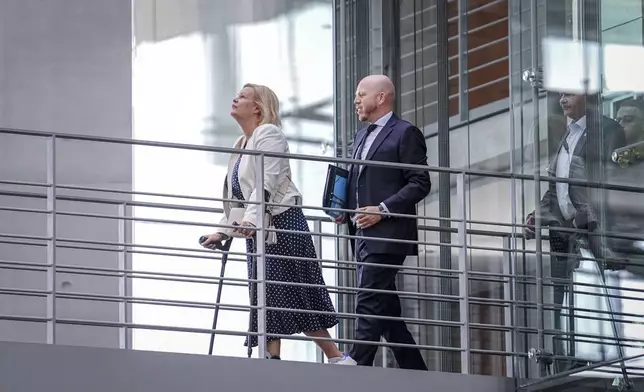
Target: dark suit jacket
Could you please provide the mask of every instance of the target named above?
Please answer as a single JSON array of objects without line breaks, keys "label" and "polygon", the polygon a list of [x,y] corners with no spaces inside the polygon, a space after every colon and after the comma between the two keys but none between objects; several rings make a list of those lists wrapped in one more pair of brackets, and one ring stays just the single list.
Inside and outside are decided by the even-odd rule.
[{"label": "dark suit jacket", "polygon": [[[602,138],[600,157],[606,169],[615,165],[611,160],[611,155],[614,150],[625,145],[626,141],[623,128],[615,121],[607,117],[603,117],[601,134]],[[540,202],[542,223],[543,226],[557,227],[565,225],[565,220],[561,212],[557,198],[556,182],[551,181],[547,190]],[[585,129],[575,148],[571,162],[569,178],[586,179],[590,163],[587,158],[587,140],[588,128]],[[571,201],[575,208],[591,215],[590,221],[595,211],[589,207],[592,203],[586,187],[577,185],[571,185],[569,191]],[[551,162],[548,168],[548,176],[556,177],[556,170],[559,153],[563,147],[563,143],[568,134],[566,133],[560,143],[555,157]]]},{"label": "dark suit jacket", "polygon": [[[391,213],[416,215],[416,205],[430,193],[431,184],[428,171],[370,166],[363,166],[357,180],[350,178],[349,184],[355,183],[358,189],[358,204],[363,207],[374,206],[384,203]],[[367,160],[424,165],[427,165],[427,149],[424,136],[420,130],[410,123],[393,115],[377,136],[366,156]],[[418,240],[418,226],[415,218],[386,217],[375,225],[362,231],[363,237],[376,237],[392,239]],[[418,253],[418,245],[412,244],[367,240],[366,244],[368,253],[379,253],[413,255]],[[353,145],[358,146],[362,144],[366,136],[366,127],[357,133]],[[353,236],[357,230],[349,219],[349,233]],[[348,189],[348,192],[356,192],[356,189]],[[355,205],[347,208],[355,209]]]}]

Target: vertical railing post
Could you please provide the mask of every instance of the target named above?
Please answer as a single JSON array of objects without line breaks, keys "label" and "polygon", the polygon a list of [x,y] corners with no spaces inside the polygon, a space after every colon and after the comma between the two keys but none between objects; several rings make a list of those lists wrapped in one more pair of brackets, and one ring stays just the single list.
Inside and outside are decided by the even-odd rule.
[{"label": "vertical railing post", "polygon": [[461,373],[469,374],[471,370],[471,354],[470,347],[471,343],[470,334],[470,318],[469,295],[469,260],[467,240],[467,204],[465,182],[465,173],[459,173],[456,180],[457,184],[457,205],[459,217],[458,234],[460,244],[459,257],[459,295],[462,299],[459,301],[461,329],[461,349],[463,350],[461,354]]},{"label": "vertical railing post", "polygon": [[[506,235],[503,239],[503,262],[502,271],[505,281],[503,290],[504,308],[504,326],[511,328],[505,334],[505,351],[509,353],[513,353],[516,339],[515,333],[516,333],[515,315],[516,310],[514,301],[516,290],[516,277],[514,265],[515,258],[512,253],[512,238]],[[515,373],[515,358],[513,354],[506,357],[506,377],[513,378]]]},{"label": "vertical railing post", "polygon": [[[450,70],[449,53],[449,9],[447,1],[437,1],[436,6],[436,64],[437,86],[436,99],[439,104],[437,110],[437,120],[438,166],[447,168],[451,166],[450,159],[450,131],[449,92],[450,88],[449,79]],[[438,205],[440,234],[439,263],[441,270],[451,272],[442,272],[446,277],[438,279],[438,287],[440,295],[453,295],[453,288],[454,282],[451,273],[453,269],[452,248],[452,235],[449,231],[452,224],[449,220],[452,216],[451,200],[452,178],[451,173],[441,172],[438,175]],[[440,352],[438,370],[448,372],[456,371],[455,353],[449,352]],[[436,318],[440,320],[454,320],[456,311],[453,303],[447,302],[438,302]],[[452,330],[446,327],[438,327],[438,337],[439,345],[447,347],[454,347],[458,344]],[[416,3],[422,10],[423,2],[417,1]],[[421,9],[417,12],[422,13]]]},{"label": "vertical railing post", "polygon": [[[323,259],[322,242],[322,238],[320,234],[322,233],[322,222],[319,220],[313,220],[313,240],[316,251],[317,256],[319,259]],[[316,345],[316,363],[324,363],[325,358],[323,353],[321,349]]]},{"label": "vertical railing post", "polygon": [[118,334],[119,336],[119,348],[124,349],[129,348],[128,329],[125,325],[129,320],[128,313],[128,302],[126,298],[128,294],[128,265],[127,261],[128,255],[128,250],[126,244],[128,240],[127,223],[126,219],[127,215],[127,202],[118,205],[118,215],[120,219],[118,221],[118,242],[121,244],[117,262],[118,263],[119,277],[118,290],[120,300],[118,304],[118,318],[120,326]]},{"label": "vertical railing post", "polygon": [[[340,158],[349,158],[349,152],[348,145],[350,141],[348,121],[349,89],[347,81],[350,76],[348,69],[347,30],[347,0],[334,0],[334,18],[334,36],[339,42],[339,55],[334,50],[334,80],[339,81],[334,86],[334,97],[340,97],[334,106],[335,127],[336,141],[335,155],[340,154]],[[347,238],[336,238],[335,242],[337,251],[336,256],[338,260],[350,261],[352,257],[350,242]],[[347,294],[338,294],[338,309],[343,312],[351,312],[353,308],[353,297]],[[339,337],[351,336],[353,321],[346,319],[341,319],[338,328]],[[350,278],[354,275],[344,270],[339,270],[336,274],[336,281],[347,286],[350,286]],[[340,235],[349,235],[347,225],[336,225],[336,233]],[[340,165],[346,168],[346,163]]]},{"label": "vertical railing post", "polygon": [[56,344],[56,243],[56,199],[57,195],[56,182],[56,136],[52,135],[47,141],[47,200],[47,235],[49,239],[47,245],[47,263],[48,267],[47,272],[47,297],[46,301],[47,319],[46,338],[48,344]]},{"label": "vertical railing post", "polygon": [[266,309],[265,296],[266,292],[265,281],[265,253],[266,223],[264,218],[267,208],[265,197],[264,176],[264,162],[265,158],[264,154],[260,154],[256,159],[256,191],[259,196],[260,200],[257,225],[258,225],[258,230],[255,237],[257,258],[256,256],[256,274],[257,313],[257,325],[259,358],[264,358],[266,354]]}]

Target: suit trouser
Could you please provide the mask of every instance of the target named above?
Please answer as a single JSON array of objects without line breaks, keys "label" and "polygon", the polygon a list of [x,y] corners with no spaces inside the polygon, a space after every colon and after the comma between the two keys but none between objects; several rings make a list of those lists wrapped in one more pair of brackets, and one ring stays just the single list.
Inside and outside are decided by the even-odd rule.
[{"label": "suit trouser", "polygon": [[[388,342],[414,345],[416,343],[403,320],[388,320],[358,317],[356,324],[355,335],[356,340],[379,342],[382,335]],[[402,311],[399,296],[394,293],[367,292],[361,291],[356,295],[356,311],[358,315],[373,315],[380,316],[401,317]],[[357,286],[361,289],[370,289],[396,291],[395,281],[399,268],[383,267],[357,264]],[[405,259],[405,255],[387,254],[369,254],[363,240],[357,239],[356,244],[356,262],[363,263],[398,265],[402,266]],[[408,369],[428,370],[418,348],[413,347],[392,347],[391,349],[400,367]],[[354,344],[350,354],[361,366],[372,366],[379,346],[368,344]]]},{"label": "suit trouser", "polygon": [[[573,277],[573,272],[577,263],[578,259],[571,255],[563,255],[563,254],[571,252],[569,239],[561,237],[556,231],[550,231],[550,246],[551,252],[561,253],[561,255],[551,255],[551,277],[558,280],[553,282],[554,324],[554,329],[559,332],[563,330],[562,319],[562,308],[566,292],[573,293],[571,281]],[[554,354],[558,356],[564,356],[575,357],[575,335],[569,335],[565,341],[559,336],[554,339]],[[586,363],[571,358],[570,360],[562,359],[555,360],[555,367],[557,372],[561,372],[582,366]],[[566,311],[569,317],[568,324],[570,332],[574,333],[574,309],[570,308]],[[574,300],[574,295],[569,295],[570,300]],[[565,306],[574,306],[574,302]],[[564,349],[567,344],[569,349]]]}]

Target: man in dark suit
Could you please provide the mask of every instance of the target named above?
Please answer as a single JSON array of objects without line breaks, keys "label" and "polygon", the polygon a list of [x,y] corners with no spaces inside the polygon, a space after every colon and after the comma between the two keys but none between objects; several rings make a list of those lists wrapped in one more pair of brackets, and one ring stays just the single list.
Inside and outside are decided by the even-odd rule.
[{"label": "man in dark suit", "polygon": [[[598,219],[599,206],[595,202],[594,191],[584,186],[576,185],[553,181],[549,183],[548,189],[542,198],[540,204],[540,214],[541,226],[549,228],[550,251],[562,254],[551,256],[551,277],[557,279],[571,279],[578,258],[569,256],[564,254],[575,254],[581,238],[585,243],[597,237],[557,230],[561,228],[587,230],[592,230]],[[595,154],[590,152],[587,137],[589,133],[589,128],[597,124],[587,124],[586,95],[562,93],[560,97],[560,105],[568,121],[566,131],[560,143],[555,156],[548,166],[548,176],[561,178],[588,179],[588,174],[592,169],[597,174],[599,168],[600,175],[607,172],[607,165],[611,165],[611,155],[614,149],[625,145],[624,131],[618,123],[607,117],[596,115],[601,118],[599,129],[591,134],[597,135],[602,139],[597,143],[591,143],[598,148]],[[554,305],[562,306],[567,284],[554,283]],[[533,211],[528,216],[526,222],[528,226],[524,231],[526,239],[533,239],[535,235],[534,226],[537,217]],[[554,312],[556,330],[561,330],[561,310]],[[591,250],[599,257],[600,246],[592,246]],[[561,354],[562,346],[558,343],[555,347],[555,354]]]},{"label": "man in dark suit", "polygon": [[[357,263],[357,285],[359,289],[396,291],[395,280],[397,274],[407,255],[418,255],[418,244],[383,241],[377,239],[418,241],[417,220],[413,218],[387,216],[387,213],[417,215],[416,205],[429,194],[431,186],[428,172],[422,169],[390,168],[361,165],[353,165],[349,168],[348,209],[358,210],[357,214],[349,214],[338,219],[338,223],[348,223],[350,234],[360,237],[352,243]],[[357,88],[354,103],[360,121],[370,123],[368,127],[359,131],[354,140],[353,159],[422,165],[427,165],[427,150],[424,136],[418,128],[393,114],[395,91],[393,84],[389,78],[383,75],[373,75],[362,79]],[[356,297],[356,311],[358,315],[354,339],[378,343],[382,335],[388,342],[412,345],[416,344],[404,321],[364,318],[359,315],[401,317],[400,298],[394,293],[359,291]],[[428,370],[418,348],[395,346],[392,350],[400,368]],[[370,344],[355,344],[348,358],[340,363],[372,366],[378,346]]]}]

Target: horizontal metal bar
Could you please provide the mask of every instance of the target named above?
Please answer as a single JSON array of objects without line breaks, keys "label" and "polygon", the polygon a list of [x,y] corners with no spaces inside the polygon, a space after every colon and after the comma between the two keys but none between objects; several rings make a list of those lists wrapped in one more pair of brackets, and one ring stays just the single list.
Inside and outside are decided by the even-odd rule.
[{"label": "horizontal metal bar", "polygon": [[[477,52],[505,41],[509,41],[507,36],[501,38],[491,41],[468,50],[467,53],[469,55],[473,53]],[[449,57],[449,61],[451,61],[456,59],[460,56],[458,54]]]},{"label": "horizontal metal bar", "polygon": [[[92,248],[78,246],[60,245],[56,246],[60,248],[78,249],[99,251],[118,252],[123,250],[115,248],[124,246],[129,247],[128,252],[133,253],[175,257],[194,258],[213,259],[220,254],[227,253],[231,255],[245,256],[254,254],[248,254],[240,252],[224,252],[208,250],[200,250],[184,248],[173,248],[153,245],[123,244],[109,242],[68,239],[60,239],[57,241],[64,241],[72,243],[113,246],[114,249]],[[352,265],[356,265],[355,261],[297,257],[293,256],[270,255],[271,257],[276,258],[315,262],[322,262]],[[405,266],[404,269],[458,274],[457,270],[444,270],[439,268],[423,267]],[[174,253],[152,252],[148,252],[131,249],[139,247],[157,249],[166,249],[189,252],[180,254]],[[5,236],[11,238],[46,240],[46,237],[37,237],[31,236],[6,234],[0,233],[0,237]],[[469,246],[468,249],[506,252],[508,249],[489,247]],[[501,274],[495,274],[495,276],[522,279],[524,284],[530,284],[526,281],[535,278],[528,275],[504,276]],[[542,251],[543,255],[563,256],[573,258],[581,258],[581,256],[563,253]],[[535,254],[536,250],[514,249],[514,253]],[[549,279],[556,283],[570,281],[559,278],[543,278]],[[399,268],[399,266],[377,264],[381,267]],[[17,243],[12,241],[8,241],[0,239],[0,243]],[[18,243],[22,245],[37,245],[28,243]],[[601,262],[611,260],[595,259]],[[483,275],[492,273],[478,272]],[[190,253],[195,252],[202,253],[197,255]],[[583,284],[591,287],[591,284]],[[243,261],[243,259],[238,259],[237,261]]]},{"label": "horizontal metal bar", "polygon": [[[214,329],[172,326],[130,323],[86,320],[63,318],[57,318],[57,323],[68,325],[76,325],[104,327],[136,329],[164,331],[209,334],[215,333],[218,335],[243,336],[259,336],[260,334],[252,332]],[[292,340],[326,340],[333,341],[337,343],[354,344],[364,344],[373,345],[381,347],[411,347],[425,350],[442,351],[462,351],[459,348],[423,345],[418,345],[384,342],[373,342],[350,339],[325,338],[290,335],[271,334],[267,332],[266,336],[275,337]],[[45,322],[49,321],[46,317],[15,316],[5,315],[0,315],[0,320],[20,321],[31,322]]]},{"label": "horizontal metal bar", "polygon": [[500,18],[486,24],[470,29],[467,31],[467,35],[478,32],[485,29],[501,23],[509,20],[509,19],[508,15],[504,17]]},{"label": "horizontal metal bar", "polygon": [[0,184],[17,186],[34,187],[44,188],[48,188],[52,186],[52,184],[47,182],[34,182],[26,181],[4,180],[0,180]]},{"label": "horizontal metal bar", "polygon": [[[503,77],[484,83],[473,87],[468,90],[468,92],[476,91],[484,88],[499,82],[502,81],[509,79],[509,77],[507,76],[503,76]],[[449,97],[450,99],[458,97],[458,94],[454,94]],[[562,181],[556,180],[560,183]],[[546,177],[541,177],[544,178]]]},{"label": "horizontal metal bar", "polygon": [[[123,250],[117,247],[129,247],[128,252],[132,253],[156,255],[175,257],[194,258],[213,259],[220,254],[227,253],[231,255],[244,256],[253,256],[256,254],[248,254],[240,252],[226,252],[210,250],[203,250],[188,248],[173,248],[164,246],[132,244],[126,243],[123,244],[111,242],[83,240],[73,239],[58,239],[59,242],[66,242],[90,245],[96,245],[113,246],[115,249],[93,248],[76,246],[56,245],[60,248],[65,248],[115,252],[119,252]],[[270,257],[277,258],[299,260],[304,261],[333,263],[355,265],[355,262],[346,260],[320,259],[316,259],[300,257],[276,255]],[[0,233],[0,239],[0,243],[7,243],[1,237],[37,240],[47,240],[47,237],[40,237]],[[165,249],[189,252],[184,254],[156,252],[145,252],[134,249],[133,248],[140,248]],[[421,267],[405,266],[406,269],[410,269],[439,272],[458,273],[458,271],[452,270],[443,270],[439,268]],[[507,252],[507,249],[490,247],[472,246],[468,246],[468,249],[502,252]],[[543,255],[563,256],[576,259],[582,258],[581,256],[557,252],[541,251]],[[514,249],[514,253],[535,254],[536,250],[518,249]],[[399,266],[377,264],[381,267],[385,266],[393,268],[399,268]],[[531,276],[517,276],[523,279],[531,279]],[[593,259],[601,262],[612,260],[597,259]],[[36,244],[20,243],[22,245],[34,245]],[[200,253],[196,255],[191,253]],[[559,278],[551,278],[554,280]]]},{"label": "horizontal metal bar", "polygon": [[[129,328],[152,329],[180,332],[208,333],[213,332],[224,335],[248,336],[249,332],[244,332],[233,331],[232,335],[229,331],[214,330],[199,328],[193,328],[157,325],[144,325],[140,324],[97,321],[81,320],[57,319],[61,324],[88,325],[110,327],[121,327],[125,326]],[[45,322],[49,320],[45,317],[14,316],[12,315],[0,315],[0,320],[26,321],[33,322]],[[255,307],[243,305],[231,305],[221,304],[220,307],[227,307],[234,310],[244,307],[250,309]],[[480,353],[495,353],[498,355],[508,355],[508,353],[499,351],[485,350],[476,350]],[[596,335],[574,334],[578,336],[586,336],[591,338],[601,337],[600,335]],[[214,308],[215,304],[198,304],[208,308]],[[286,309],[278,308],[269,308],[270,310],[283,311]],[[416,319],[420,322],[428,324],[429,320]],[[441,321],[436,321],[443,326],[446,322]],[[461,351],[459,348],[449,348],[452,350]],[[343,314],[354,317],[358,315],[349,314]],[[275,334],[267,334],[271,336],[283,336]],[[293,335],[283,335],[287,338]],[[66,296],[69,294],[65,293],[60,295]],[[562,332],[559,334],[571,334]],[[249,333],[254,336],[257,333]],[[354,343],[362,341],[351,341]],[[374,316],[375,319],[381,316]],[[335,339],[328,339],[330,340],[339,341]],[[518,328],[520,331],[524,328]],[[409,347],[415,347],[413,344]],[[158,301],[154,299],[150,301]],[[632,340],[638,342],[640,340]],[[297,311],[302,312],[302,310]]]},{"label": "horizontal metal bar", "polygon": [[[467,55],[471,54],[489,47],[508,40],[508,37],[504,37],[497,39],[468,50]],[[416,73],[420,71],[425,71],[431,68],[436,67],[437,62],[431,62],[433,63],[426,64],[421,67],[415,69],[411,71],[406,72],[401,75],[401,78],[412,76]],[[460,56],[460,54],[456,54],[448,58],[449,61],[457,60]],[[434,82],[429,85],[423,87],[429,87],[430,85],[437,84],[437,82]],[[406,92],[402,95],[409,94],[409,92]],[[416,87],[412,92],[417,90]],[[455,77],[459,77],[456,74]]]},{"label": "horizontal metal bar", "polygon": [[[91,217],[110,219],[141,221],[159,223],[192,225],[209,226],[214,226],[209,222],[201,222],[170,220],[147,218],[125,217],[103,214],[78,213],[62,211],[58,213],[70,216]],[[625,235],[625,233],[598,231],[591,233],[587,233],[584,230],[575,228],[557,228],[560,232],[577,233],[582,233],[594,236],[602,236],[611,238],[631,240],[644,240],[644,236]],[[497,222],[491,222],[472,220],[466,221],[471,224],[492,225],[513,228],[524,228],[529,226],[524,224]],[[478,230],[469,230],[467,234],[503,237],[513,235],[520,238],[522,234],[515,234],[508,232],[498,232]],[[35,213],[52,213],[47,210],[0,207],[0,210],[11,211]],[[191,208],[187,206],[179,206],[181,209],[191,211],[203,211],[223,213],[223,209],[197,207]],[[415,217],[423,219],[459,221],[459,219],[446,219],[435,217],[416,216],[400,214],[402,216],[410,218]],[[418,230],[444,231],[449,230],[455,232],[455,228],[448,229],[444,228],[437,228],[421,225]],[[172,209],[177,205],[167,205],[155,203],[150,207]],[[331,219],[313,216],[312,215],[311,220],[332,223]],[[304,206],[299,208],[316,209],[325,209],[321,207],[309,206]],[[79,198],[74,201],[85,202],[92,202],[91,199],[83,199]],[[222,227],[234,227],[227,225],[215,225]],[[271,229],[267,228],[268,231],[276,231],[279,229]],[[281,206],[290,207],[291,205],[278,204]],[[335,237],[335,234],[323,234],[325,235]],[[377,215],[382,215],[384,214],[373,213]],[[301,231],[296,233],[303,234]],[[425,245],[434,245],[428,243]]]},{"label": "horizontal metal bar", "polygon": [[[152,279],[178,281],[183,281],[191,283],[208,284],[231,284],[225,282],[236,282],[235,286],[245,287],[251,280],[240,278],[223,278],[207,276],[133,271],[126,274],[131,279]],[[470,298],[472,303],[484,305],[507,305],[515,303],[522,307],[534,309],[536,305],[532,302],[526,301],[513,301],[490,298],[481,298],[472,296]],[[268,281],[268,283],[272,283],[290,286],[319,287],[324,287],[347,293],[352,293],[360,291],[373,291],[365,289],[359,289],[343,286],[330,286],[306,284],[302,283],[276,282]],[[644,317],[644,315],[633,314],[621,312],[595,311],[590,309],[575,307],[578,311],[591,312],[603,314],[609,314],[622,317]],[[439,294],[421,294],[413,292],[404,292],[400,291],[399,293],[411,299],[435,299]],[[4,292],[13,290],[19,295],[21,294],[46,295],[47,292],[40,290],[17,289],[11,288],[2,288]],[[61,266],[61,269],[77,269],[97,271],[106,271],[113,272],[114,270],[108,269],[68,266]],[[552,311],[556,309],[565,310],[574,309],[570,307],[546,303],[544,309]],[[606,317],[578,316],[582,318],[600,320],[606,320]],[[447,296],[440,296],[441,302],[454,302]],[[184,279],[186,280],[162,278],[166,276],[171,277],[185,277],[193,280]],[[628,323],[636,323],[625,319],[619,322]],[[120,301],[126,297],[113,297]],[[58,271],[62,273],[70,273],[67,271]],[[140,274],[150,276],[137,276]],[[498,327],[503,330],[506,327]],[[110,275],[116,277],[120,275]]]},{"label": "horizontal metal bar", "polygon": [[[228,251],[214,250],[210,250],[194,248],[188,248],[172,247],[157,245],[149,245],[103,241],[87,240],[64,238],[56,238],[57,242],[73,243],[77,244],[110,246],[115,248],[119,247],[136,248],[159,249],[182,251],[207,255],[217,254],[221,255],[225,254],[241,256],[256,256],[256,253],[247,253]],[[5,233],[0,233],[0,237],[28,240],[43,241],[52,240],[48,237],[44,236],[22,235]],[[115,250],[101,249],[108,251],[122,251],[122,249],[113,249]],[[189,257],[187,254],[183,256]]]},{"label": "horizontal metal bar", "polygon": [[[56,210],[56,215],[96,218],[103,219],[122,220],[138,222],[158,223],[180,225],[226,228],[234,228],[237,226],[209,222],[205,222],[178,220],[149,218],[92,213],[83,213],[60,210]],[[316,236],[331,236],[335,237],[336,235],[332,233],[317,233],[310,231],[309,232],[268,228],[264,228],[267,231]],[[378,215],[389,215],[398,217],[439,220],[458,221],[458,219],[425,217],[419,216],[400,214],[388,214],[364,212],[365,214]],[[52,212],[47,210],[30,209],[30,211],[20,211],[23,212],[42,213],[44,214]],[[396,242],[401,241],[408,241],[406,240],[398,240],[385,238],[371,237],[375,240]],[[286,207],[308,208],[295,205],[291,205]],[[345,212],[356,212],[359,210],[347,210]],[[324,209],[321,207],[309,208],[311,209]],[[12,208],[6,208],[9,210],[15,210]],[[422,244],[419,241],[414,243]],[[330,219],[327,222],[332,223]],[[431,243],[426,244],[431,246]],[[272,203],[266,203],[267,205]]]},{"label": "horizontal metal bar", "polygon": [[4,207],[0,206],[0,211],[10,212],[31,213],[45,214],[49,214],[52,212],[51,211],[44,209],[25,208],[13,207]]},{"label": "horizontal metal bar", "polygon": [[[320,284],[266,280],[225,277],[204,277],[200,284],[216,284],[224,281],[244,283],[258,283],[260,282],[273,285],[296,287],[317,288],[325,288],[340,289],[355,293],[362,292],[389,294],[393,293],[413,296],[418,299],[431,299],[435,301],[446,302],[456,302],[462,298],[458,296],[438,294],[410,292],[411,291],[395,291],[380,289],[363,288],[340,286]],[[43,293],[47,293],[41,290],[25,290],[26,293],[34,292]],[[4,289],[0,287],[0,290]]]},{"label": "horizontal metal bar", "polygon": [[[483,64],[479,66],[468,69],[463,72],[463,75],[467,75],[472,73],[486,68],[490,66],[509,59],[509,56],[504,56]],[[415,94],[420,90],[426,89],[437,85],[438,81],[434,81],[422,86],[401,93],[401,96],[405,96]],[[459,74],[455,74],[448,77],[449,80],[457,80],[460,76]],[[472,90],[468,88],[466,91],[468,92]],[[453,58],[458,58],[458,55]]]},{"label": "horizontal metal bar", "polygon": [[[467,10],[466,15],[470,15],[483,10],[492,6],[502,3],[507,2],[507,0],[495,0],[495,1],[488,3],[478,7]],[[436,8],[436,5],[432,5],[428,7],[412,13],[401,17],[401,21],[414,17],[422,13]],[[458,16],[447,19],[449,24],[449,22],[454,22],[458,20]],[[435,28],[437,24],[435,24],[427,28],[422,29],[421,31],[431,28]]]},{"label": "horizontal metal bar", "polygon": [[[281,158],[335,164],[339,163],[348,164],[359,164],[363,166],[369,166],[406,169],[453,173],[455,174],[464,172],[461,170],[456,170],[448,168],[434,167],[426,165],[407,164],[394,162],[368,161],[344,158],[334,158],[316,155],[311,155],[288,153],[282,153],[254,150],[176,143],[145,140],[74,134],[58,133],[18,129],[12,128],[0,128],[0,134],[9,134],[47,138],[54,137],[59,140],[69,140],[91,142],[107,143],[121,145],[156,147],[172,149],[241,155],[259,156],[262,155],[266,157]],[[79,187],[57,184],[57,187],[64,189],[79,189],[84,187]],[[128,191],[122,191],[124,194]]]},{"label": "horizontal metal bar", "polygon": [[[504,56],[502,57],[501,57],[481,65],[476,67],[471,68],[465,71],[464,74],[467,75],[471,74],[477,71],[482,70],[488,67],[507,60],[509,59],[509,56]],[[457,79],[459,75],[455,75],[450,77],[450,79]],[[473,91],[473,88],[471,88],[466,91]]]},{"label": "horizontal metal bar", "polygon": [[[225,303],[161,299],[153,298],[122,296],[98,294],[65,292],[58,294],[56,298],[74,300],[88,300],[93,301],[118,303],[123,302],[134,304],[145,304],[159,306],[169,306],[191,308],[214,309],[218,307],[225,310],[242,311],[248,311],[259,308],[259,306],[233,304]],[[299,309],[266,306],[266,310],[283,312],[328,315],[351,319],[362,318],[392,321],[403,321],[411,324],[420,325],[437,326],[460,327],[462,323],[452,321],[424,319],[408,317],[399,317],[375,315],[360,315],[353,313],[334,312]],[[38,297],[45,297],[49,292],[45,290],[38,290],[14,289],[0,288],[0,294],[19,295],[25,294]]]},{"label": "horizontal metal bar", "polygon": [[[175,282],[191,282],[191,279],[209,279],[210,275],[196,275],[169,273],[140,270],[91,267],[74,265],[65,265],[57,264],[57,269],[62,272],[80,275],[86,275],[112,277],[126,277],[140,279],[153,279],[170,281]],[[398,273],[399,275],[410,276],[421,278],[434,278],[457,279],[461,271],[455,270],[446,270],[438,268],[435,273],[410,272],[408,269],[415,269],[412,265],[408,268],[404,265]],[[5,269],[35,271],[45,271],[51,266],[45,263],[0,260],[0,269]],[[502,274],[492,273],[481,271],[470,271],[469,281],[477,281],[502,284],[507,283],[510,276],[504,277],[507,279],[490,279],[484,277],[491,277],[495,278]],[[320,262],[322,269],[343,270],[347,270],[354,271],[355,267],[332,265],[327,264],[345,264],[339,261],[335,263]],[[246,263],[247,259],[233,259],[229,258],[228,261],[242,262]],[[635,289],[624,289],[626,290],[639,291]],[[433,269],[430,267],[419,267],[422,268]],[[220,261],[220,259],[213,259],[213,261]],[[150,275],[155,277],[147,277],[144,275]],[[181,279],[171,279],[173,278],[183,278]]]},{"label": "horizontal metal bar", "polygon": [[[200,308],[214,308],[219,306],[228,310],[242,311],[258,308],[255,306],[191,301],[168,300],[152,298],[130,297],[80,293],[67,293],[59,294],[59,298],[78,300],[84,300],[137,303],[164,306],[176,306]],[[422,325],[457,327],[462,324],[457,322],[438,320],[431,320],[401,317],[401,318],[385,316],[368,316],[363,317],[387,320],[402,320],[410,323]],[[555,336],[560,335],[571,335],[596,339],[601,337],[607,340],[616,340],[624,342],[630,342],[641,343],[639,339],[619,338],[604,337],[597,334],[585,334],[554,330],[543,330],[549,335]],[[471,323],[471,327],[475,329],[505,331],[515,329],[521,332],[537,333],[537,329],[509,326]],[[0,288],[0,294],[19,295],[45,297],[49,292],[44,290]],[[335,315],[342,318],[355,318],[359,316],[352,313],[343,313],[280,308],[267,307],[268,310],[331,315]]]},{"label": "horizontal metal bar", "polygon": [[[148,218],[88,213],[79,213],[67,211],[56,211],[59,215],[83,217],[89,217],[105,219],[123,220],[156,223],[197,226],[210,227],[214,226],[222,228],[235,228],[230,225],[214,224],[210,222],[203,222]],[[596,231],[588,235],[601,236],[612,238],[631,240],[644,240],[644,236],[639,236],[625,235],[621,233]],[[280,232],[284,233],[341,238],[339,235],[331,233],[320,233],[296,231],[290,230],[266,228],[266,231]],[[529,226],[523,224],[496,222],[474,221],[468,220],[467,223],[474,224],[502,226],[516,228],[514,227],[524,228]],[[39,213],[48,214],[52,212],[44,209],[32,209],[0,207],[0,211],[9,211],[31,213]],[[450,219],[446,219],[435,217],[425,217],[400,214],[396,214],[404,217],[426,219],[460,221],[456,218]],[[586,230],[574,228],[558,228],[556,229],[563,232],[578,233],[582,233],[586,234]],[[375,241],[396,242],[409,241],[407,240],[401,240],[372,237]],[[491,232],[483,232],[483,235],[488,235],[507,236],[513,233]],[[424,245],[445,246],[451,246],[447,244],[413,242]],[[323,209],[322,207],[300,207],[300,208]],[[500,249],[495,248],[481,249],[478,250],[491,250],[495,251]],[[373,213],[375,215],[385,215],[387,214]],[[325,219],[329,223],[333,223],[329,219]],[[188,208],[184,207],[185,210],[192,211]],[[420,229],[428,228],[426,225]],[[287,207],[290,205],[278,205]],[[359,236],[354,236],[349,238],[356,238]],[[476,231],[469,234],[476,234]]]},{"label": "horizontal metal bar", "polygon": [[[162,147],[172,149],[180,149],[233,154],[243,154],[257,156],[262,155],[268,157],[286,158],[290,159],[335,164],[341,163],[346,164],[359,164],[363,166],[368,166],[417,170],[440,173],[458,174],[463,173],[469,176],[496,178],[534,180],[534,176],[525,174],[478,170],[463,168],[451,168],[369,160],[365,161],[352,159],[327,157],[316,155],[312,155],[285,153],[278,153],[262,151],[217,147],[189,144],[149,141],[131,139],[60,133],[4,128],[0,128],[0,134],[13,134],[40,137],[55,137],[60,140],[69,140],[88,141],[140,146]],[[644,193],[644,189],[633,186],[628,186],[594,182],[570,178],[567,179],[541,176],[541,181],[561,182],[565,183],[609,190],[631,191],[637,193]],[[64,189],[90,190],[93,188],[56,184],[57,188]],[[131,191],[119,191],[125,194],[135,194]],[[176,197],[169,194],[168,197]]]}]

